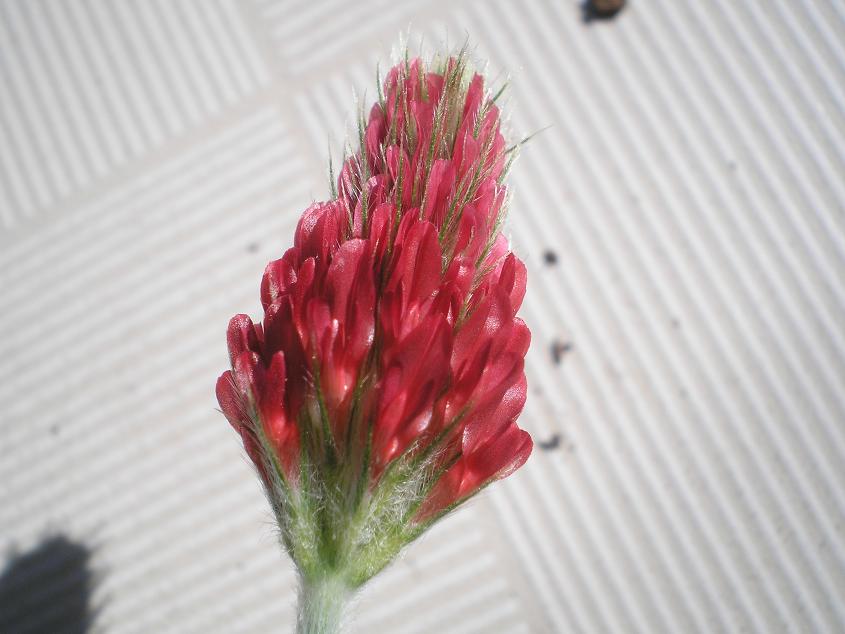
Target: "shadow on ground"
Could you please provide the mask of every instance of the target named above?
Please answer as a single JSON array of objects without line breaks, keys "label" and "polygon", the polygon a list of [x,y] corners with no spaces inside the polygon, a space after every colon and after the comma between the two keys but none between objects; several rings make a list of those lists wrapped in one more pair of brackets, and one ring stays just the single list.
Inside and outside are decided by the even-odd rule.
[{"label": "shadow on ground", "polygon": [[48,537],[30,551],[10,554],[0,576],[0,633],[37,634],[83,634],[89,631],[95,615],[91,605],[91,598],[94,582],[90,566],[91,552],[89,548],[73,541],[62,535]]}]

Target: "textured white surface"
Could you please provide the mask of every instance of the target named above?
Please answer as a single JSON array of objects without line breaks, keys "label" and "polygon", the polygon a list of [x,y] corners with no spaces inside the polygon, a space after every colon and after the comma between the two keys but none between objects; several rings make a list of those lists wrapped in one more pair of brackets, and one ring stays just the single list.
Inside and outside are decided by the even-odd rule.
[{"label": "textured white surface", "polygon": [[[229,315],[258,311],[258,283],[265,263],[289,245],[297,215],[313,198],[326,198],[327,135],[337,153],[354,106],[352,88],[374,95],[375,61],[386,65],[400,30],[460,43],[468,35],[493,72],[511,71],[513,128],[523,133],[552,125],[528,146],[514,172],[510,233],[529,266],[529,291],[523,313],[535,336],[528,362],[530,397],[522,422],[541,445],[525,468],[440,525],[362,594],[353,632],[845,632],[845,5],[839,0],[635,1],[612,22],[583,23],[575,1],[350,2],[1,0],[0,19],[0,547],[25,552],[56,532],[92,549],[97,632],[286,632],[293,619],[293,574],[277,548],[261,491],[213,397],[214,380],[226,364],[224,332]],[[66,579],[37,574],[18,581],[26,591],[59,606],[68,593]],[[556,341],[573,343],[558,365],[550,351]]]}]

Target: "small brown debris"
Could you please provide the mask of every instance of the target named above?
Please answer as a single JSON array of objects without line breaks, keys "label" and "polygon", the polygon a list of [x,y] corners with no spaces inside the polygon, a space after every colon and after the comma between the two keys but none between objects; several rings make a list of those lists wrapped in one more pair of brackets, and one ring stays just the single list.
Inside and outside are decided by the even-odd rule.
[{"label": "small brown debris", "polygon": [[567,342],[556,340],[551,344],[551,353],[554,364],[559,365],[565,355],[573,349],[573,345],[571,342]]},{"label": "small brown debris", "polygon": [[616,16],[625,6],[627,0],[585,0],[582,6],[584,15],[585,22],[594,19],[610,19]]},{"label": "small brown debris", "polygon": [[559,433],[555,433],[547,440],[537,442],[537,446],[541,449],[547,451],[556,449],[560,446],[561,442],[561,436]]},{"label": "small brown debris", "polygon": [[546,250],[543,255],[543,259],[545,263],[550,266],[555,265],[558,260],[558,256],[554,251],[550,250]]}]

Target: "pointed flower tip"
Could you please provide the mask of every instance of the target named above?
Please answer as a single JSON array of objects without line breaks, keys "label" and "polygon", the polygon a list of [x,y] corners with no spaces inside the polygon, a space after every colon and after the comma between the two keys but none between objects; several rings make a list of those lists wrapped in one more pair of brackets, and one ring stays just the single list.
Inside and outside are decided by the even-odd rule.
[{"label": "pointed flower tip", "polygon": [[[264,317],[259,324],[242,314],[230,321],[227,338],[232,368],[219,379],[216,392],[224,414],[241,433],[248,450],[263,476],[295,560],[296,531],[316,512],[341,514],[319,520],[347,524],[351,516],[371,518],[366,530],[391,522],[406,539],[495,479],[509,475],[526,461],[532,449],[531,437],[515,424],[525,402],[524,357],[531,334],[516,314],[525,295],[526,269],[500,234],[507,196],[504,178],[509,160],[498,109],[481,76],[470,71],[463,53],[432,66],[413,58],[390,69],[361,131],[358,150],[346,159],[337,177],[336,198],[309,206],[300,219],[291,248],[267,266],[260,286]],[[359,554],[369,567],[356,573],[361,580],[371,573],[379,556]],[[384,496],[393,499],[390,518],[378,518]],[[308,487],[297,485],[301,473],[309,473]],[[310,564],[302,557],[297,562],[303,570]]]}]

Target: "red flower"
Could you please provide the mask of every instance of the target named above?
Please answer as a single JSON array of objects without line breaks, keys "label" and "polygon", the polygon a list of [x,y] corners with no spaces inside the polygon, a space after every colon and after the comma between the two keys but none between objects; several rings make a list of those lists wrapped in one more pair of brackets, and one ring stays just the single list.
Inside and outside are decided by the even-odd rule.
[{"label": "red flower", "polygon": [[[358,505],[395,474],[419,482],[407,522],[422,527],[493,480],[507,476],[524,463],[532,450],[531,437],[515,424],[527,397],[523,364],[531,334],[517,314],[525,292],[526,270],[499,232],[506,204],[505,174],[511,157],[500,130],[499,109],[485,91],[481,75],[468,76],[465,56],[448,59],[437,72],[427,71],[418,58],[392,68],[384,83],[384,92],[360,128],[360,150],[343,162],[334,200],[309,206],[298,223],[293,247],[267,266],[261,285],[264,321],[255,325],[246,315],[236,315],[229,324],[228,344],[232,366],[217,382],[217,396],[224,414],[239,433],[271,492],[280,487],[293,493],[305,487],[304,472],[347,490]],[[411,473],[415,467],[426,475],[421,478]]]}]

